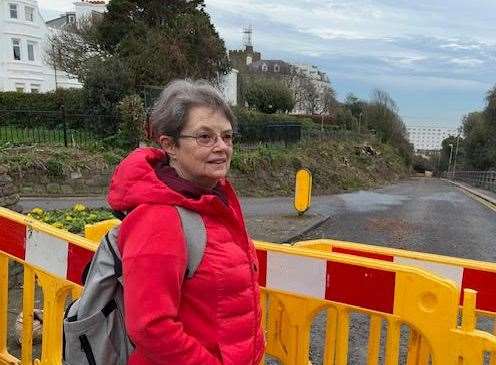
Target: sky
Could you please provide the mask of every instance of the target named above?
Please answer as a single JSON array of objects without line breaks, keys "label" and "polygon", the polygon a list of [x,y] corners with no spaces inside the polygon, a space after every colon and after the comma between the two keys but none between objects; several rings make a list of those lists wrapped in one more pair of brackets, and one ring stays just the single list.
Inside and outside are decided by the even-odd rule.
[{"label": "sky", "polygon": [[[486,92],[496,84],[496,2],[492,0],[320,0],[205,0],[207,11],[228,49],[242,49],[242,28],[252,24],[254,49],[262,53],[262,59],[281,59],[289,62],[314,64],[327,73],[340,101],[350,93],[368,101],[373,90],[377,88],[388,92],[398,105],[401,116],[408,126],[429,125],[454,128],[458,126],[464,114],[484,108]],[[54,15],[73,8],[72,0],[38,0],[43,14]]]}]

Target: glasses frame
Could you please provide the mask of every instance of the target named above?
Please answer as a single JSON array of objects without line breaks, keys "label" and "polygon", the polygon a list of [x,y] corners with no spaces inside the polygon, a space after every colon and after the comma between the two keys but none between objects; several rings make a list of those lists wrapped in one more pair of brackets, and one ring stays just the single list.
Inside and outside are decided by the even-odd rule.
[{"label": "glasses frame", "polygon": [[196,140],[196,142],[199,146],[206,147],[212,147],[218,142],[219,138],[228,146],[231,147],[234,145],[234,141],[237,135],[233,132],[231,132],[231,141],[227,142],[223,139],[222,135],[216,133],[212,133],[214,134],[213,138],[211,138],[211,142],[207,144],[199,142],[200,134],[196,135],[189,135],[181,134],[177,137],[180,138],[191,138]]}]

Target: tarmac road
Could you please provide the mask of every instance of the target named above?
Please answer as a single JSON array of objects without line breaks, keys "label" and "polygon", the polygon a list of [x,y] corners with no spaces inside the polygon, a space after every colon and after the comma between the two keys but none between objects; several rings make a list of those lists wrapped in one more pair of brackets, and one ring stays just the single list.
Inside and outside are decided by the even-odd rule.
[{"label": "tarmac road", "polygon": [[[496,261],[496,212],[468,196],[461,190],[447,182],[435,179],[413,179],[377,190],[337,195],[332,201],[333,206],[331,218],[318,228],[307,233],[302,239],[328,238],[445,255],[488,261]],[[353,317],[351,323],[348,364],[366,364],[366,335],[368,331],[368,320],[363,316]],[[325,331],[325,316],[321,315],[314,321],[311,351],[313,364],[322,364],[323,343]],[[479,328],[489,330],[493,324],[487,323],[479,323]],[[401,348],[405,349],[406,337],[403,333]],[[399,363],[405,364],[404,355]]]},{"label": "tarmac road", "polygon": [[333,213],[328,221],[318,228],[307,233],[302,239],[329,238],[430,253],[488,261],[496,261],[496,247],[494,243],[496,235],[496,212],[468,196],[460,189],[442,180],[417,178],[376,190],[338,195],[334,202]]}]

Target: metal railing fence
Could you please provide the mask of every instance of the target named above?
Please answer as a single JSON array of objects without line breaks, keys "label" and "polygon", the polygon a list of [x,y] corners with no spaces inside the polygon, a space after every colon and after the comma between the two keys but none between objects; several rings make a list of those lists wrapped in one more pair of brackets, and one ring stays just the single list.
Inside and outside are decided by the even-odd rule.
[{"label": "metal railing fence", "polygon": [[74,113],[65,109],[57,110],[8,110],[0,109],[0,125],[1,131],[0,142],[7,142],[27,144],[27,143],[62,144],[66,146],[73,145],[87,145],[93,143],[95,139],[93,136],[108,136],[115,132],[118,121],[116,116],[92,113],[86,114]]},{"label": "metal railing fence", "polygon": [[451,180],[461,181],[475,187],[494,192],[496,192],[496,171],[456,171],[454,172],[452,171],[447,173],[447,178]]},{"label": "metal railing fence", "polygon": [[260,123],[239,123],[237,142],[246,145],[262,143],[284,143],[285,147],[291,143],[295,143],[299,142],[302,136],[302,126],[299,124],[282,124]]},{"label": "metal railing fence", "polygon": [[20,144],[35,144],[69,146],[75,147],[80,146],[87,146],[94,145],[97,138],[90,132],[82,130],[78,130],[68,129],[64,131],[63,129],[29,128],[19,128],[12,126],[0,126],[0,144],[10,143],[15,145]]}]

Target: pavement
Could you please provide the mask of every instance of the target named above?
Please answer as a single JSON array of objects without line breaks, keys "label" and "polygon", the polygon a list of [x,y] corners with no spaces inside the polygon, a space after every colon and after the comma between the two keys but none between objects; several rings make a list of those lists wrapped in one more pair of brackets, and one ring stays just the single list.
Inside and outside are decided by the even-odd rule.
[{"label": "pavement", "polygon": [[495,193],[491,191],[480,189],[461,182],[444,179],[442,180],[444,180],[451,183],[465,191],[466,191],[474,195],[491,204],[496,206],[496,193]]}]

